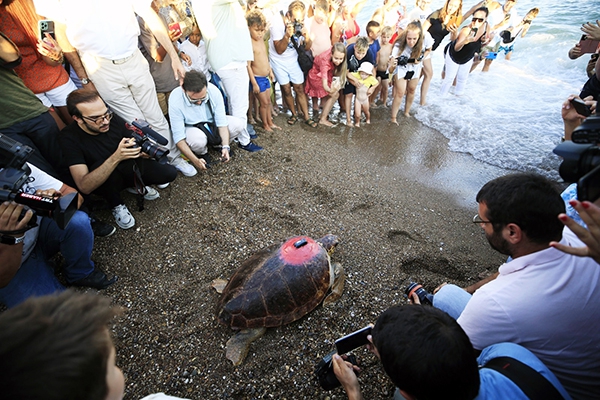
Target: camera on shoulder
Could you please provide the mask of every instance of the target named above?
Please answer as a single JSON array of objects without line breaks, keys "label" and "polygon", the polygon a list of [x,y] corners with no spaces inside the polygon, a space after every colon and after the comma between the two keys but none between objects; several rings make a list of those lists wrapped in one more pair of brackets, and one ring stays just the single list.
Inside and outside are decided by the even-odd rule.
[{"label": "camera on shoulder", "polygon": [[600,115],[594,114],[585,119],[582,124],[575,129],[572,134],[572,142],[568,141],[559,144],[553,151],[556,154],[563,158],[563,160],[559,167],[559,174],[563,180],[570,183],[577,182],[577,194],[578,200],[582,201],[586,200],[592,202],[600,198],[600,146]]},{"label": "camera on shoulder", "polygon": [[[25,206],[20,217],[22,220],[27,210],[31,209],[35,215],[50,217],[56,222],[60,229],[65,229],[78,207],[77,202],[77,192],[67,194],[59,198],[51,198],[24,192],[22,186],[30,180],[31,170],[26,162],[32,154],[34,150],[0,133],[0,202],[13,201]],[[37,225],[36,218],[31,218],[26,229],[31,229]]]}]

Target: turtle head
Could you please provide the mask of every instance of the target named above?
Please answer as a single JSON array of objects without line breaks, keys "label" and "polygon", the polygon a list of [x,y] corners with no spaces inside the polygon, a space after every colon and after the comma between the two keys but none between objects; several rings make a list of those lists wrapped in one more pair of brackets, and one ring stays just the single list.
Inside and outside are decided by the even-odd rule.
[{"label": "turtle head", "polygon": [[331,255],[339,242],[339,238],[336,236],[332,234],[327,234],[327,235],[317,240],[316,241],[322,245],[329,255]]}]

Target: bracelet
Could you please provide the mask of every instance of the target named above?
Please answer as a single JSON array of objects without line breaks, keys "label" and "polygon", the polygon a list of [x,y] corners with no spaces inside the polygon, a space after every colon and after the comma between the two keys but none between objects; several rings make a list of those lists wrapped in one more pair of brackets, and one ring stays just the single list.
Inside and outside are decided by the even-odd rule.
[{"label": "bracelet", "polygon": [[10,245],[15,245],[23,242],[24,240],[25,235],[19,236],[21,237],[17,237],[6,235],[1,235],[0,238],[0,243]]},{"label": "bracelet", "polygon": [[221,148],[224,149],[228,150],[228,151],[230,150],[230,146],[228,145],[222,145]]},{"label": "bracelet", "polygon": [[64,61],[64,53],[61,51],[58,58],[54,58],[49,56],[47,57],[51,59],[50,60],[54,62],[61,63]]}]

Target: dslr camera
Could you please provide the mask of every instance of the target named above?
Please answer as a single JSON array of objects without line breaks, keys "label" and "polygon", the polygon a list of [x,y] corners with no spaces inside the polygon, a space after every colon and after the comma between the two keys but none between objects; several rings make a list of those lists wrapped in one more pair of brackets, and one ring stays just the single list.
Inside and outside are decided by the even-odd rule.
[{"label": "dslr camera", "polygon": [[[333,364],[333,357],[336,353],[342,355],[343,355],[357,348],[369,343],[367,336],[370,335],[372,329],[372,325],[367,326],[341,338],[335,341],[336,350],[332,351],[320,360],[315,370],[316,377],[321,387],[325,390],[331,390],[342,385],[341,384],[334,373]],[[345,356],[345,360],[350,362],[354,365],[358,365],[357,358],[351,354]]]},{"label": "dslr camera", "polygon": [[0,201],[13,201],[26,206],[20,218],[24,216],[27,209],[31,209],[34,213],[34,217],[29,222],[27,230],[36,226],[36,220],[35,215],[50,217],[56,222],[60,229],[64,229],[77,209],[77,193],[71,193],[56,199],[23,192],[22,187],[30,178],[31,170],[26,162],[33,152],[31,147],[23,145],[5,135],[0,134]]},{"label": "dslr camera", "polygon": [[596,114],[585,119],[583,123],[574,130],[572,134],[572,142],[567,141],[560,144],[552,151],[564,159],[559,167],[559,173],[562,179],[569,183],[577,182],[577,192],[578,200],[582,201],[586,200],[592,202],[600,198],[600,146],[600,115]]},{"label": "dslr camera", "polygon": [[[404,55],[402,55],[397,58],[397,65],[402,67],[407,65],[409,63],[415,63],[416,60],[414,58],[410,58]],[[419,60],[420,62],[420,59]]]},{"label": "dslr camera", "polygon": [[301,22],[295,21],[294,22],[294,35],[299,38],[303,36],[302,29],[303,31],[303,25]]},{"label": "dslr camera", "polygon": [[167,155],[170,153],[168,149],[161,147],[154,143],[155,142],[163,146],[168,144],[168,140],[151,128],[147,121],[138,119],[136,119],[130,124],[126,124],[127,129],[131,131],[131,137],[135,139],[136,144],[133,146],[141,149],[141,151],[147,154],[152,158],[162,164],[167,163]]},{"label": "dslr camera", "polygon": [[408,286],[407,286],[405,290],[405,294],[409,300],[412,297],[413,293],[417,294],[421,305],[426,305],[433,306],[433,295],[428,292],[419,284],[414,282],[410,282]]}]

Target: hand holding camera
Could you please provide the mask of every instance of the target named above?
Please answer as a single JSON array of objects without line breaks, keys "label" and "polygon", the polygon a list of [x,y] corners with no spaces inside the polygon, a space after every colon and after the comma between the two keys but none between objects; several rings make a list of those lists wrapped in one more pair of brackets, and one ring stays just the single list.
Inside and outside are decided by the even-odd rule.
[{"label": "hand holding camera", "polygon": [[123,138],[120,142],[118,147],[114,154],[117,158],[118,162],[128,159],[136,158],[140,157],[141,149],[138,145],[137,147],[134,138]]}]

